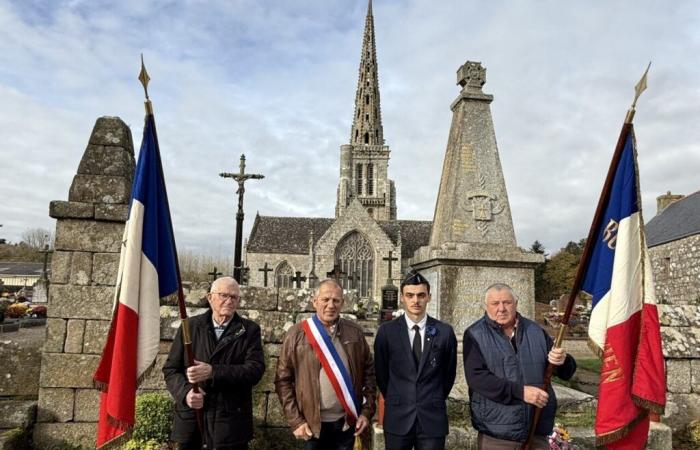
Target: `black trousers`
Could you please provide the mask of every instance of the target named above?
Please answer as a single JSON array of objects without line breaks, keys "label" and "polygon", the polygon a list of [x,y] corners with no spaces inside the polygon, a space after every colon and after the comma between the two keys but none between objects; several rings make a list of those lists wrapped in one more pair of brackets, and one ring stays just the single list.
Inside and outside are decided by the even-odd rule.
[{"label": "black trousers", "polygon": [[355,438],[354,434],[355,430],[353,426],[344,431],[342,430],[345,423],[345,418],[342,418],[334,422],[322,422],[320,436],[318,439],[312,438],[305,442],[304,450],[353,450]]},{"label": "black trousers", "polygon": [[444,450],[445,446],[445,436],[439,437],[426,436],[417,417],[413,426],[409,432],[405,435],[398,435],[385,432],[384,434],[386,450]]},{"label": "black trousers", "polygon": [[202,447],[202,445],[198,443],[180,443],[177,448],[180,450],[201,450],[205,448],[208,450],[248,450],[248,443],[231,446],[211,448],[210,447]]}]

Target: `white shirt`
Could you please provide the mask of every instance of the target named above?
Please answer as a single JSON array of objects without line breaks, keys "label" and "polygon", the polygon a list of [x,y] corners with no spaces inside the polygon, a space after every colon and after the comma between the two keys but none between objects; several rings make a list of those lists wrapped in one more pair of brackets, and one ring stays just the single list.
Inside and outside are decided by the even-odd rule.
[{"label": "white shirt", "polygon": [[412,348],[413,344],[413,340],[415,335],[414,325],[418,325],[419,329],[421,345],[421,351],[424,346],[426,323],[427,325],[427,314],[425,314],[421,320],[416,323],[411,320],[408,316],[408,314],[403,314],[405,319],[408,327],[408,334],[410,347]]},{"label": "white shirt", "polygon": [[217,322],[212,315],[212,320],[217,340],[220,339],[225,329],[231,320],[231,319],[221,324],[217,323]]}]

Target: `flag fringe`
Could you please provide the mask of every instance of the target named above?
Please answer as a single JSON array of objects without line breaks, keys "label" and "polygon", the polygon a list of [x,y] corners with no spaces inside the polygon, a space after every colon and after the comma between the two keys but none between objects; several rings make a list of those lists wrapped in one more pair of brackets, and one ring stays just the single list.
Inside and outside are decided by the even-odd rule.
[{"label": "flag fringe", "polygon": [[137,389],[143,382],[153,371],[156,366],[157,358],[158,357],[156,357],[136,380],[136,385]]},{"label": "flag fringe", "polygon": [[638,407],[643,408],[651,412],[661,415],[663,415],[665,411],[665,406],[649,400],[640,397],[632,394],[633,401]]},{"label": "flag fringe", "polygon": [[598,358],[602,360],[603,356],[603,349],[600,348],[597,343],[596,343],[589,337],[587,341],[587,344],[589,348]]},{"label": "flag fringe", "polygon": [[124,431],[125,432],[106,442],[101,446],[96,448],[99,450],[106,450],[117,449],[121,447],[125,444],[131,439],[133,431],[134,425],[130,425],[111,416],[112,415],[107,415],[107,421],[114,427]]},{"label": "flag fringe", "polygon": [[647,417],[648,413],[646,410],[643,410],[638,413],[637,417],[630,422],[624,426],[616,430],[600,435],[596,435],[595,440],[595,444],[597,447],[612,443],[621,439],[627,435],[636,425]]}]

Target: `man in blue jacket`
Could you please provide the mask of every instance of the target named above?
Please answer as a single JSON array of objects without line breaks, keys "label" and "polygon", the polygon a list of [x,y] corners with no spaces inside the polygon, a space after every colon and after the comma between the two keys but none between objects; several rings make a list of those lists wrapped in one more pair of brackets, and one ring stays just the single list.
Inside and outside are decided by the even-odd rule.
[{"label": "man in blue jacket", "polygon": [[401,283],[401,300],[406,314],[380,326],[374,344],[377,383],[385,399],[384,429],[386,450],[444,450],[448,426],[446,402],[455,380],[457,341],[451,326],[427,315],[426,308],[431,299],[429,282],[418,272],[411,269]]},{"label": "man in blue jacket", "polygon": [[546,438],[552,431],[556,409],[556,399],[551,385],[547,391],[543,390],[544,374],[549,361],[555,366],[555,375],[564,380],[571,378],[576,370],[576,361],[561,348],[552,348],[553,342],[549,335],[536,323],[517,313],[517,299],[509,285],[497,283],[487,288],[485,299],[485,315],[465,330],[463,341],[464,363],[465,374],[469,389],[472,424],[478,432],[478,448],[492,450],[518,450],[527,439],[535,407],[543,408],[531,448],[538,450],[550,449]]}]

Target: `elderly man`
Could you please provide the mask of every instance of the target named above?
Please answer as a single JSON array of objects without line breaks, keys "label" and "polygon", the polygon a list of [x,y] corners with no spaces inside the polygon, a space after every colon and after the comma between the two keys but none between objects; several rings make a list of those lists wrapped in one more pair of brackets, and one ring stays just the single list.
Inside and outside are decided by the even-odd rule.
[{"label": "elderly man", "polygon": [[[265,369],[260,327],[255,323],[235,313],[240,301],[240,287],[232,277],[223,277],[214,281],[207,296],[211,309],[203,314],[193,317],[189,320],[192,346],[195,361],[193,366],[186,368],[181,330],[178,331],[163,369],[168,390],[176,401],[171,439],[179,444],[179,449],[245,450],[253,436],[252,399],[252,389],[261,379]],[[203,437],[198,428],[194,409],[203,411]],[[199,383],[201,393],[194,393],[193,383]]]},{"label": "elderly man", "polygon": [[478,449],[520,449],[528,437],[529,426],[533,418],[535,407],[543,408],[536,429],[532,449],[550,449],[546,436],[552,432],[557,404],[553,389],[543,390],[544,376],[548,361],[555,366],[555,375],[564,380],[571,378],[576,370],[576,361],[561,348],[553,348],[553,341],[540,326],[517,312],[517,299],[510,287],[502,283],[495,283],[486,290],[485,301],[485,315],[465,330],[463,341],[464,370],[469,388],[472,423],[478,434]]},{"label": "elderly man", "polygon": [[294,325],[287,332],[281,350],[276,371],[275,384],[284,414],[295,437],[305,441],[305,450],[351,450],[355,440],[367,427],[374,412],[376,388],[373,359],[361,327],[348,320],[339,317],[344,302],[342,289],[336,281],[328,279],[321,282],[313,302],[316,312],[312,317]]},{"label": "elderly man", "polygon": [[457,360],[457,342],[452,326],[427,315],[427,306],[431,299],[429,281],[418,272],[411,270],[402,281],[400,287],[405,314],[380,326],[374,344],[377,381],[385,400],[385,412],[384,427],[386,450],[441,450],[445,448],[445,440],[449,430],[446,402],[455,380]]}]

